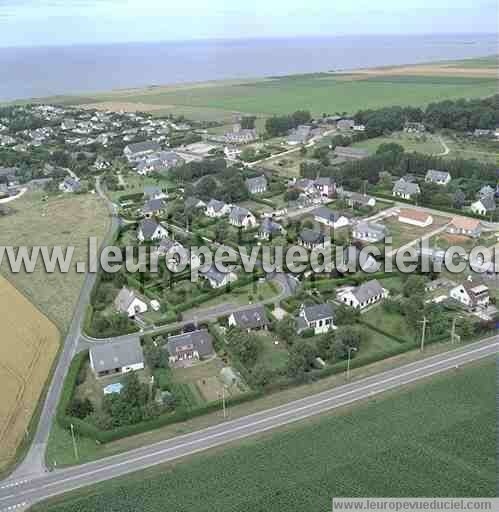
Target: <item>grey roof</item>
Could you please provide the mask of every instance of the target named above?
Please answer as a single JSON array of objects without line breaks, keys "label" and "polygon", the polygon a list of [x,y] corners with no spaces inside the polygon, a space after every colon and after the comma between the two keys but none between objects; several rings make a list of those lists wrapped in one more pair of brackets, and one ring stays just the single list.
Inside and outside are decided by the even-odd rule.
[{"label": "grey roof", "polygon": [[222,210],[226,205],[227,204],[222,201],[219,201],[215,199],[211,199],[207,205],[207,208],[211,208],[215,210],[216,212]]},{"label": "grey roof", "polygon": [[237,223],[240,224],[248,215],[252,215],[250,211],[247,209],[242,207],[236,206],[234,207],[233,207],[230,213],[229,218],[233,220]]},{"label": "grey roof", "polygon": [[383,224],[360,221],[354,229],[354,231],[364,233],[373,233],[385,237],[388,233],[388,229]]},{"label": "grey roof", "polygon": [[428,170],[426,174],[425,179],[433,181],[445,181],[451,175],[446,171],[440,171],[431,169],[429,170]]},{"label": "grey roof", "polygon": [[128,309],[135,298],[136,297],[134,292],[125,287],[123,287],[118,294],[114,302],[115,307],[118,311],[123,312],[128,312]]},{"label": "grey roof", "polygon": [[167,238],[162,240],[161,241],[158,248],[159,251],[164,253],[168,253],[171,249],[176,248],[183,248],[183,245],[178,242],[178,241]]},{"label": "grey roof", "polygon": [[169,336],[166,346],[168,351],[171,356],[176,356],[177,353],[182,351],[191,349],[197,351],[200,357],[211,355],[214,352],[213,347],[213,338],[209,332],[205,329],[195,331],[173,336]]},{"label": "grey roof", "polygon": [[147,240],[151,238],[159,225],[157,222],[151,219],[146,219],[142,220],[139,226],[139,230],[142,231],[143,236],[145,240]]},{"label": "grey roof", "polygon": [[90,350],[91,357],[95,371],[102,372],[142,363],[144,362],[143,350],[140,344],[140,339],[138,336],[131,339],[100,344],[93,346]]},{"label": "grey roof", "polygon": [[342,216],[337,212],[333,211],[326,207],[320,207],[312,211],[314,216],[320,217],[321,218],[326,219],[329,221],[335,222]]},{"label": "grey roof", "polygon": [[266,218],[261,224],[259,232],[262,233],[274,234],[275,233],[281,233],[282,229],[281,225],[277,223],[272,221],[270,218]]},{"label": "grey roof", "polygon": [[365,158],[369,156],[369,150],[362,148],[357,148],[345,146],[337,146],[334,151],[335,155],[343,157],[360,159],[361,158]]},{"label": "grey roof", "polygon": [[348,199],[354,203],[358,203],[364,205],[368,203],[372,198],[373,197],[365,194],[361,194],[356,192],[350,192],[346,194],[345,194],[348,198]]},{"label": "grey roof", "polygon": [[155,142],[149,141],[145,141],[147,142],[141,142],[129,144],[127,147],[129,151],[133,154],[140,153],[148,151],[154,152],[155,151],[160,151],[161,148],[159,144]]},{"label": "grey roof", "polygon": [[319,232],[306,228],[305,228],[300,232],[299,237],[303,242],[314,244],[319,244],[323,243],[325,238],[323,233]]},{"label": "grey roof", "polygon": [[217,269],[214,264],[206,271],[201,271],[200,274],[201,276],[214,281],[218,283],[219,284],[223,282],[227,273],[222,272]]},{"label": "grey roof", "polygon": [[493,196],[495,193],[495,189],[488,185],[485,185],[487,186],[483,186],[479,191],[479,195],[481,199],[482,198],[486,196]]},{"label": "grey roof", "polygon": [[307,321],[309,322],[321,320],[334,317],[334,308],[332,304],[326,303],[327,304],[322,304],[307,306],[303,306],[303,314]]},{"label": "grey roof", "polygon": [[393,192],[396,193],[412,195],[420,194],[420,188],[417,183],[407,182],[402,178],[396,182],[393,188]]},{"label": "grey roof", "polygon": [[327,186],[331,186],[334,184],[334,180],[330,177],[319,177],[314,181],[314,185],[317,187],[321,187],[327,185]]},{"label": "grey roof", "polygon": [[232,313],[236,322],[237,326],[245,329],[249,329],[263,327],[267,325],[268,321],[265,310],[264,306],[260,305],[256,305],[245,309],[241,311],[236,311]]},{"label": "grey roof", "polygon": [[246,186],[250,193],[254,191],[256,191],[267,188],[267,181],[266,176],[263,175],[252,178],[247,178],[245,182]]},{"label": "grey roof", "polygon": [[142,209],[143,213],[151,213],[164,209],[166,206],[166,202],[162,199],[151,199],[145,203]]},{"label": "grey roof", "polygon": [[192,196],[185,199],[184,204],[186,209],[189,209],[202,207],[206,205],[206,203],[197,197],[193,196]]},{"label": "grey roof", "polygon": [[64,179],[64,186],[72,190],[76,191],[81,189],[81,185],[80,181],[75,179],[71,177],[68,177]]},{"label": "grey roof", "polygon": [[487,211],[494,211],[496,208],[495,196],[485,196],[480,199],[480,201],[484,207]]},{"label": "grey roof", "polygon": [[159,186],[147,185],[145,186],[144,187],[144,195],[148,196],[152,196],[156,195],[161,194],[163,193],[160,187]]},{"label": "grey roof", "polygon": [[377,280],[372,280],[366,282],[355,288],[352,292],[353,294],[360,303],[365,302],[371,298],[375,297],[383,293],[383,288]]},{"label": "grey roof", "polygon": [[355,125],[355,121],[351,119],[342,119],[337,122],[337,127],[341,129],[352,129]]}]

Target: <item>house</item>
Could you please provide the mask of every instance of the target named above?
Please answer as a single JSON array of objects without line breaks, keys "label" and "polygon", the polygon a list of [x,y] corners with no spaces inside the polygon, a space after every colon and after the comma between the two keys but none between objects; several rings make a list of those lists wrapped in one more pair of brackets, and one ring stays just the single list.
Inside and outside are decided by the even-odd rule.
[{"label": "house", "polygon": [[206,203],[197,197],[192,196],[184,200],[184,206],[186,211],[189,211],[206,207]]},{"label": "house", "polygon": [[71,177],[68,177],[64,179],[64,181],[60,184],[59,185],[59,190],[60,190],[66,193],[75,193],[80,191],[81,189],[81,184],[79,180]]},{"label": "house", "polygon": [[335,156],[341,158],[349,160],[358,160],[369,157],[369,151],[366,149],[349,147],[347,146],[337,146],[334,151]]},{"label": "house", "polygon": [[451,180],[450,174],[446,171],[441,171],[429,169],[425,176],[425,182],[430,183],[434,183],[440,185],[448,185]]},{"label": "house", "polygon": [[162,151],[150,154],[138,162],[137,171],[139,175],[147,175],[150,173],[164,171],[175,167],[184,163],[185,161],[181,156],[174,152],[170,151]]},{"label": "house", "polygon": [[228,319],[228,323],[229,327],[236,327],[248,331],[262,329],[266,329],[269,322],[268,321],[265,309],[263,305],[255,305],[247,308],[241,311],[236,311],[231,314]]},{"label": "house", "polygon": [[334,324],[334,308],[332,304],[328,303],[312,305],[306,305],[302,304],[300,308],[299,315],[296,319],[297,331],[300,334],[309,329],[313,330],[315,335],[322,334],[337,328]]},{"label": "house", "polygon": [[153,216],[158,216],[162,214],[165,210],[167,206],[166,202],[162,199],[151,199],[146,202],[142,208],[141,211],[143,215],[149,218]]},{"label": "house", "polygon": [[399,222],[408,224],[420,227],[427,227],[433,223],[433,219],[432,215],[424,211],[408,208],[401,208],[398,219]]},{"label": "house", "polygon": [[413,198],[421,193],[420,188],[418,184],[413,182],[407,181],[403,178],[401,178],[395,183],[392,191],[392,195],[396,197],[401,197],[409,200]]},{"label": "house", "polygon": [[310,250],[322,248],[326,246],[327,242],[324,234],[323,233],[306,228],[304,228],[298,236],[298,244]]},{"label": "house", "polygon": [[481,233],[481,222],[477,219],[473,219],[465,217],[454,217],[450,223],[447,228],[447,232],[451,234],[468,236],[474,238],[478,238]]},{"label": "house", "polygon": [[208,281],[212,288],[221,288],[228,285],[228,284],[237,280],[237,275],[234,271],[223,272],[219,271],[213,264],[208,270],[199,272],[199,275]]},{"label": "house", "polygon": [[284,228],[279,224],[273,221],[269,218],[265,218],[261,224],[258,232],[257,237],[262,240],[268,240],[274,236],[278,236],[285,233]]},{"label": "house", "polygon": [[179,241],[168,239],[162,239],[157,249],[153,252],[156,256],[165,258],[169,269],[175,270],[180,263],[188,263],[193,268],[198,268],[201,264],[200,256],[188,248],[187,250]]},{"label": "house", "polygon": [[144,195],[147,199],[151,200],[158,199],[165,199],[168,197],[168,193],[164,190],[157,186],[149,186],[149,185],[144,187]]},{"label": "house", "polygon": [[224,150],[224,154],[226,158],[231,160],[235,160],[239,157],[242,152],[242,150],[236,146],[225,146]]},{"label": "house", "polygon": [[266,192],[268,187],[267,179],[264,175],[252,178],[247,178],[245,181],[246,187],[250,194],[257,194]]},{"label": "house", "polygon": [[103,170],[109,168],[111,165],[111,163],[101,156],[98,156],[93,166],[95,169],[99,170]]},{"label": "house", "polygon": [[168,237],[168,232],[166,228],[159,223],[152,219],[143,219],[140,224],[137,233],[137,238],[140,242],[160,240]]},{"label": "house", "polygon": [[471,204],[471,211],[476,214],[483,216],[485,216],[490,213],[496,210],[496,204],[494,196],[486,196]]},{"label": "house", "polygon": [[476,137],[491,137],[494,133],[494,131],[493,130],[485,129],[475,129],[473,133],[473,136]]},{"label": "house", "polygon": [[148,309],[147,303],[141,298],[136,295],[135,292],[125,287],[123,287],[118,294],[114,302],[115,309],[120,313],[124,313],[128,315],[129,318],[134,318],[138,314],[145,313]]},{"label": "house", "polygon": [[487,197],[494,197],[495,195],[496,190],[487,184],[486,186],[484,186],[479,190],[478,195],[479,199],[481,199]]},{"label": "house", "polygon": [[89,352],[90,360],[90,365],[94,373],[98,377],[103,377],[108,375],[123,374],[144,369],[144,354],[140,342],[140,338],[137,336],[130,339],[99,344],[95,344],[91,347]]},{"label": "house", "polygon": [[337,270],[342,273],[351,272],[356,272],[360,270],[366,272],[377,271],[381,266],[371,254],[365,254],[364,252],[354,245],[350,245],[343,248],[342,261],[337,264]]},{"label": "house", "polygon": [[451,289],[449,296],[464,305],[473,309],[478,306],[487,307],[490,301],[489,290],[487,286],[483,285],[475,285],[469,281],[465,281],[465,282]]},{"label": "house", "polygon": [[407,133],[421,133],[425,132],[426,128],[424,124],[420,122],[406,122],[404,126],[404,131]]},{"label": "house", "polygon": [[255,141],[258,137],[256,129],[243,129],[240,124],[234,124],[232,132],[225,132],[224,139],[227,144],[247,144]]},{"label": "house", "polygon": [[340,294],[338,298],[341,302],[356,309],[362,309],[370,305],[377,303],[388,296],[388,291],[382,287],[377,280],[371,280],[364,283],[357,287],[352,288]]},{"label": "house", "polygon": [[169,360],[170,364],[174,364],[178,362],[205,359],[214,355],[215,353],[213,346],[213,338],[206,328],[173,336],[169,336],[166,346],[169,356]]},{"label": "house", "polygon": [[336,125],[338,130],[342,131],[353,130],[354,125],[356,124],[354,120],[350,119],[342,119],[338,121]]},{"label": "house", "polygon": [[205,214],[209,217],[215,218],[219,218],[225,216],[231,212],[231,206],[221,201],[215,199],[211,199],[207,205]]},{"label": "house", "polygon": [[250,211],[245,208],[234,206],[231,211],[229,215],[229,223],[236,227],[240,227],[244,229],[255,227],[257,224],[256,218]]},{"label": "house", "polygon": [[328,198],[332,196],[336,193],[336,184],[331,177],[320,177],[313,181],[313,186],[317,192],[319,192],[322,197]]},{"label": "house", "polygon": [[148,155],[150,155],[161,150],[160,146],[157,142],[149,141],[141,142],[130,144],[125,147],[123,152],[125,156],[129,162],[135,162],[146,157]]},{"label": "house", "polygon": [[373,197],[366,194],[362,194],[355,192],[348,192],[343,194],[346,197],[346,201],[349,206],[353,208],[358,207],[374,207],[376,204],[376,199]]},{"label": "house", "polygon": [[320,207],[313,211],[314,216],[314,220],[320,223],[333,228],[334,229],[338,229],[345,226],[349,226],[349,219],[343,215],[333,211],[326,207]]},{"label": "house", "polygon": [[353,130],[359,132],[365,132],[366,130],[366,126],[363,124],[356,124],[353,126]]},{"label": "house", "polygon": [[66,119],[64,119],[61,124],[61,129],[65,131],[67,131],[74,130],[76,127],[76,123],[74,119],[68,118]]},{"label": "house", "polygon": [[306,143],[311,134],[311,126],[307,125],[300,125],[295,129],[291,131],[287,139],[287,144],[292,146]]},{"label": "house", "polygon": [[384,240],[389,233],[387,227],[379,223],[365,222],[360,221],[356,226],[353,227],[352,237],[356,239],[373,243],[380,242]]}]

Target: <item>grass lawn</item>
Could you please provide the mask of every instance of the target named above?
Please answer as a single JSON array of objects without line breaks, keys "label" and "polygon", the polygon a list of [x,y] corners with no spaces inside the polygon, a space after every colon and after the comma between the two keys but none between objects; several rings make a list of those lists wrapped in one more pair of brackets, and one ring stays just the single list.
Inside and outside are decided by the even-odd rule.
[{"label": "grass lawn", "polygon": [[[160,180],[156,178],[145,176],[140,176],[134,173],[123,175],[123,178],[126,184],[125,190],[117,191],[109,191],[108,196],[113,202],[117,202],[121,196],[139,193],[143,193],[145,186],[159,186],[160,188],[168,186],[168,182],[164,180]],[[170,192],[170,187],[167,188]]]},{"label": "grass lawn", "polygon": [[486,142],[470,137],[466,139],[446,137],[444,139],[451,152],[445,158],[452,159],[460,158],[465,159],[475,159],[484,163],[497,164],[498,160],[499,144],[495,141]]},{"label": "grass lawn", "polygon": [[361,315],[361,319],[392,335],[411,341],[414,337],[416,333],[412,332],[408,326],[403,316],[397,314],[389,313],[384,309],[382,305],[376,305],[365,313]]},{"label": "grass lawn", "polygon": [[192,112],[194,108],[211,109],[228,112],[235,111],[257,114],[286,114],[299,109],[310,110],[313,115],[337,111],[354,112],[360,109],[377,108],[389,105],[402,105],[421,106],[433,101],[466,97],[478,97],[491,95],[496,92],[496,83],[494,78],[405,76],[377,76],[360,80],[355,76],[345,76],[337,77],[331,74],[310,74],[284,77],[270,80],[258,80],[245,83],[217,82],[205,86],[199,85],[157,89],[142,92],[138,91],[125,95],[121,93],[98,95],[95,101],[124,101],[130,104],[137,103],[154,108],[175,106],[184,107]]},{"label": "grass lawn", "polygon": [[401,294],[402,292],[404,281],[402,277],[396,274],[395,276],[380,280],[381,285],[390,292],[391,295]]},{"label": "grass lawn", "polygon": [[[365,344],[362,345],[358,353],[355,357],[360,360],[365,357],[369,357],[380,352],[384,352],[391,349],[395,349],[401,345],[392,339],[365,326],[362,327],[367,330],[368,334],[368,339]],[[379,327],[376,323],[375,325]]]},{"label": "grass lawn", "polygon": [[[34,507],[33,512],[82,512],[100,510],[125,512],[135,510],[161,511],[166,510],[213,511],[266,511],[327,510],[332,496],[445,496],[494,497],[496,490],[496,367],[494,357],[479,363],[453,371],[327,415],[323,415],[257,438],[246,440],[239,446],[230,449],[226,447],[176,463],[162,466],[77,491],[62,498],[56,498]],[[186,488],[186,482],[196,482]]]},{"label": "grass lawn", "polygon": [[450,222],[448,218],[433,216],[433,223],[427,227],[421,227],[399,222],[397,216],[391,216],[382,220],[382,223],[389,229],[389,234],[392,238],[392,245],[394,249],[399,248],[406,244],[419,239],[423,236]]},{"label": "grass lawn", "polygon": [[453,235],[444,232],[435,236],[430,239],[430,246],[445,250],[452,246],[458,246],[463,248],[467,252],[478,246],[491,247],[496,244],[497,240],[495,232],[483,232],[480,237],[476,239],[464,236]]},{"label": "grass lawn", "polygon": [[439,141],[435,139],[435,137],[429,134],[419,138],[413,135],[402,132],[396,132],[389,136],[375,138],[355,143],[351,146],[358,148],[363,148],[368,150],[370,154],[374,154],[381,144],[396,143],[404,147],[407,152],[417,152],[429,154],[437,154],[442,152],[443,148]]},{"label": "grass lawn", "polygon": [[[199,309],[203,309],[223,304],[229,303],[235,305],[244,305],[269,299],[278,295],[279,291],[276,290],[271,283],[267,282],[261,283],[256,282],[234,289],[229,293],[223,294],[216,297],[205,302],[199,306]],[[184,312],[186,313],[191,312],[191,310]]]},{"label": "grass lawn", "polygon": [[262,349],[259,354],[257,364],[259,363],[272,370],[282,370],[286,368],[288,363],[289,355],[285,342],[279,339],[277,346],[275,343],[276,338],[269,332],[258,333],[262,343]]},{"label": "grass lawn", "polygon": [[47,201],[42,201],[43,193],[28,193],[8,205],[14,213],[0,218],[0,246],[46,246],[50,249],[55,246],[60,246],[64,249],[70,246],[74,246],[73,264],[69,272],[64,274],[60,272],[47,273],[40,262],[33,273],[23,271],[13,274],[5,260],[0,269],[2,274],[60,328],[61,332],[65,332],[69,326],[85,275],[76,272],[75,265],[77,261],[87,261],[88,239],[91,235],[102,241],[109,225],[109,214],[104,204],[98,196],[90,194],[76,195],[51,195]]}]

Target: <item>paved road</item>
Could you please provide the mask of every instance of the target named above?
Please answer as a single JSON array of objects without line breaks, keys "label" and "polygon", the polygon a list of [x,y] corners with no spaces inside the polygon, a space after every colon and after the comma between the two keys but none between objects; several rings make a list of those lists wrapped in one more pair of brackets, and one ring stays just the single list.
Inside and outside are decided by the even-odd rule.
[{"label": "paved road", "polygon": [[[80,338],[81,328],[89,298],[98,275],[87,273],[82,287],[70,327],[67,333],[61,353],[50,385],[32,444],[24,460],[13,473],[12,478],[20,478],[47,471],[44,464],[45,452],[52,423],[55,416],[57,406],[65,377],[70,364],[76,352]],[[118,229],[120,223],[118,217],[112,215],[109,229],[105,239],[105,243],[112,238]],[[99,193],[100,187],[99,183],[97,189]]]},{"label": "paved road", "polygon": [[67,469],[57,471],[20,482],[12,481],[2,483],[0,487],[0,511],[23,504],[28,506],[52,496],[59,495],[75,489],[130,473],[212,448],[225,443],[250,436],[313,416],[384,392],[485,357],[490,356],[499,352],[499,335],[488,339],[435,356],[325,391],[278,407],[226,422],[192,433],[173,438],[98,461]]}]

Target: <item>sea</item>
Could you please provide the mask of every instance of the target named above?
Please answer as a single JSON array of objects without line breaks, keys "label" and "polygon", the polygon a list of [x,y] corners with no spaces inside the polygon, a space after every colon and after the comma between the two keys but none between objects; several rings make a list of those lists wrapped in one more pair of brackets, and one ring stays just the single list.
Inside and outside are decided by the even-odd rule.
[{"label": "sea", "polygon": [[477,57],[497,54],[497,34],[455,35],[413,35],[309,37],[270,39],[206,40],[179,42],[135,43],[36,47],[0,47],[0,101],[7,101],[65,94],[82,95],[94,92],[150,86],[227,79],[242,79],[337,70],[349,70],[368,67],[408,64]]}]

